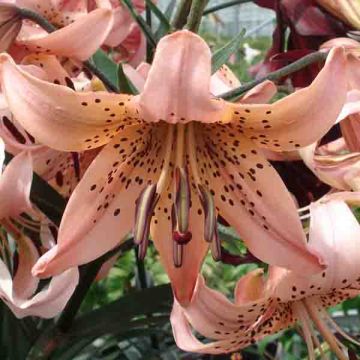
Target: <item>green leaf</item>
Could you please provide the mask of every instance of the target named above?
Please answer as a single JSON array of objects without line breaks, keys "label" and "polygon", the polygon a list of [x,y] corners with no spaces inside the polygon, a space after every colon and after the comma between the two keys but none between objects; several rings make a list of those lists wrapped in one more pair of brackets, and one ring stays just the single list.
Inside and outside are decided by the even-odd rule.
[{"label": "green leaf", "polygon": [[93,55],[92,60],[93,62],[98,69],[106,75],[106,76],[111,82],[115,87],[118,87],[117,68],[117,64],[109,58],[105,52],[101,50],[99,50]]},{"label": "green leaf", "polygon": [[[158,19],[160,22],[159,28],[160,27],[162,27],[165,34],[171,31],[171,25],[168,19],[164,13],[151,1],[153,0],[145,0],[146,3],[148,7],[151,11]],[[155,37],[159,40],[159,37],[158,39],[155,33]]]},{"label": "green leaf", "polygon": [[[156,313],[168,313],[170,309],[170,305],[173,298],[170,285],[162,285],[129,294],[110,304],[106,305],[99,309],[95,310],[88,314],[83,315],[74,321],[73,325],[68,334],[70,338],[78,337],[78,338],[98,336],[114,332],[118,332],[120,329],[129,330],[129,327],[133,320],[145,315]],[[156,317],[149,317],[146,321],[151,322],[156,321]],[[144,319],[134,323],[136,325],[144,324]]]},{"label": "green leaf", "polygon": [[153,34],[151,29],[146,22],[135,10],[131,0],[122,0],[123,2],[129,10],[132,16],[139,26],[142,31],[146,37],[149,44],[154,48],[155,48],[157,43],[156,40],[155,35]]},{"label": "green leaf", "polygon": [[212,73],[214,73],[223,65],[224,65],[231,55],[239,49],[244,39],[245,31],[246,30],[243,30],[237,35],[221,48],[214,53],[212,57]]},{"label": "green leaf", "polygon": [[137,89],[131,81],[126,75],[124,72],[122,64],[119,64],[118,69],[118,81],[120,92],[121,93],[126,94],[130,94],[135,95],[139,93]]},{"label": "green leaf", "polygon": [[[166,18],[168,23],[170,24],[170,20],[174,11],[176,3],[176,0],[171,0],[168,5],[164,13],[165,17]],[[166,25],[160,22],[160,24],[155,34],[156,39],[160,39],[165,35],[171,30],[171,24],[169,30]]]}]

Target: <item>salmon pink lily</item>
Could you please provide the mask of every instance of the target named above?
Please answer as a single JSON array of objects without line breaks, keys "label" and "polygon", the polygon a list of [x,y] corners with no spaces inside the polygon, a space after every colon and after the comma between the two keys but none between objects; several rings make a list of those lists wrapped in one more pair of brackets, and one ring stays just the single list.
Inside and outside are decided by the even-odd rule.
[{"label": "salmon pink lily", "polygon": [[[42,143],[59,150],[74,151],[88,150],[106,145],[92,164],[71,197],[60,226],[58,244],[40,259],[33,270],[36,275],[47,276],[59,273],[70,267],[88,262],[116,246],[127,233],[134,229],[135,240],[140,246],[140,253],[144,254],[150,232],[172,282],[176,297],[183,303],[190,301],[201,263],[210,244],[216,259],[221,258],[215,218],[218,213],[234,226],[254,255],[267,262],[302,272],[314,273],[323,269],[317,256],[308,249],[293,200],[277,174],[261,154],[259,147],[277,151],[292,150],[311,144],[334,124],[345,100],[347,81],[344,75],[345,60],[342,48],[332,50],[323,69],[312,85],[270,105],[264,104],[229,103],[214,95],[217,88],[211,89],[211,55],[209,47],[200,37],[188,31],[179,31],[163,38],[159,43],[153,63],[140,94],[136,96],[98,92],[78,93],[66,87],[45,82],[23,71],[5,53],[1,58],[1,82],[11,111],[24,128]],[[223,70],[217,76],[226,87],[232,87],[235,80],[230,72]],[[328,83],[337,83],[336,89],[329,87]]]},{"label": "salmon pink lily", "polygon": [[[314,324],[322,338],[326,341],[338,359],[347,359],[343,346],[333,334],[333,330],[348,340],[355,342],[331,318],[326,312],[327,308],[359,294],[360,290],[360,281],[358,244],[360,233],[360,226],[349,207],[342,199],[359,201],[359,195],[340,193],[335,196],[326,198],[319,202],[311,204],[310,209],[311,218],[309,234],[309,246],[321,253],[328,267],[322,273],[307,277],[279,267],[270,267],[267,280],[260,269],[252,271],[239,280],[235,290],[235,299],[232,303],[223,295],[207,287],[203,278],[199,277],[192,301],[188,306],[183,307],[175,300],[171,320],[175,339],[180,348],[187,351],[213,354],[236,351],[268,335],[299,323],[302,327],[302,333],[307,344],[310,360],[315,359],[314,347],[319,347],[319,340],[313,328]],[[204,344],[193,335],[193,330],[214,341]]]},{"label": "salmon pink lily", "polygon": [[[36,292],[39,282],[31,273],[31,269],[39,257],[38,251],[31,239],[20,230],[21,226],[30,227],[31,221],[29,217],[21,217],[21,213],[26,212],[31,214],[35,213],[30,204],[29,196],[32,178],[32,172],[31,159],[28,153],[24,152],[15,157],[0,176],[0,275],[0,297],[17,317],[36,316],[48,318],[56,316],[65,306],[76,286],[78,281],[78,270],[74,267],[54,277],[47,286],[37,293]],[[0,138],[0,171],[3,167],[4,155],[4,144]],[[15,241],[17,253],[17,261],[15,262],[15,253],[10,245]]]}]

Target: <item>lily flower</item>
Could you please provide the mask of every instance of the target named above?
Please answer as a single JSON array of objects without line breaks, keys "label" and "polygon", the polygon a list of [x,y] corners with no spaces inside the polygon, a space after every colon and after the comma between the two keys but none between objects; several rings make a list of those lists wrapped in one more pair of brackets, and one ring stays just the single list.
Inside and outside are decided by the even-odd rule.
[{"label": "lily flower", "polygon": [[[339,359],[347,359],[340,341],[332,334],[333,329],[348,340],[355,342],[327,314],[326,309],[348,299],[356,296],[360,293],[359,246],[360,227],[354,215],[343,199],[359,202],[359,195],[340,193],[335,196],[330,196],[310,205],[310,215],[309,246],[321,253],[328,266],[322,273],[311,276],[303,276],[279,267],[270,267],[268,277],[265,277],[261,269],[254,270],[240,279],[235,290],[234,303],[220,293],[207,287],[203,278],[199,276],[192,302],[187,306],[182,306],[175,300],[171,318],[174,335],[177,345],[185,351],[216,354],[237,351],[269,335],[299,323],[302,327],[302,333],[307,344],[310,360],[315,360],[314,348],[320,344],[313,328],[314,324],[318,331]],[[204,336],[214,340],[207,343],[200,342],[193,333],[193,329]]]},{"label": "lily flower", "polygon": [[[20,232],[18,224],[22,212],[32,212],[29,196],[32,178],[32,170],[31,159],[28,153],[24,152],[14,158],[0,175],[0,263],[0,297],[12,311],[16,317],[21,318],[27,316],[38,316],[48,318],[56,316],[65,306],[77,285],[79,276],[77,268],[72,268],[53,278],[47,287],[36,293],[39,282],[38,278],[32,276],[31,269],[38,259],[39,254],[31,239]],[[14,254],[10,249],[9,243],[12,239],[16,241],[18,258],[17,267],[13,265]],[[4,144],[0,138],[0,169],[2,170],[4,158]],[[29,219],[23,220],[30,223]]]},{"label": "lily flower", "polygon": [[[281,151],[291,151],[310,144],[323,135],[334,123],[344,103],[347,81],[344,72],[345,61],[342,49],[334,49],[329,56],[326,64],[312,85],[272,104],[247,104],[227,102],[211,93],[211,53],[207,44],[197,35],[185,30],[165,37],[159,42],[152,65],[139,96],[101,92],[76,92],[66,87],[45,82],[22,70],[5,54],[1,56],[1,83],[11,111],[24,128],[41,143],[62,151],[83,151],[106,145],[90,166],[69,200],[59,231],[58,244],[38,261],[32,272],[40,277],[59,273],[67,268],[88,262],[116,246],[130,231],[134,230],[135,240],[140,246],[140,253],[144,256],[150,232],[171,280],[177,297],[183,304],[190,300],[202,261],[210,245],[216,259],[220,257],[216,221],[218,213],[236,229],[252,253],[264,261],[302,272],[312,273],[321,271],[322,267],[317,256],[309,251],[293,200],[276,172],[261,154],[259,148]],[[233,87],[234,76],[224,69],[220,75],[223,83]],[[337,83],[336,89],[329,87],[328,83]]]}]

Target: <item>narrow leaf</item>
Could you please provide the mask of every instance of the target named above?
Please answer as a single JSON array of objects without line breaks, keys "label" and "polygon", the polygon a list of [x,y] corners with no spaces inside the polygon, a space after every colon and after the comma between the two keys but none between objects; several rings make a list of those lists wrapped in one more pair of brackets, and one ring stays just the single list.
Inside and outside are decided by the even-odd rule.
[{"label": "narrow leaf", "polygon": [[[160,22],[160,23],[159,27],[163,27],[164,30],[162,30],[166,33],[170,32],[171,28],[170,22],[169,21],[165,14],[151,1],[153,0],[145,0],[146,3],[149,8],[152,12],[158,19]],[[156,33],[155,36],[156,38]]]},{"label": "narrow leaf", "polygon": [[107,54],[103,51],[99,50],[93,55],[92,60],[95,65],[100,71],[104,73],[109,80],[113,85],[114,87],[118,87],[117,78],[117,64],[109,58]]},{"label": "narrow leaf", "polygon": [[221,66],[225,64],[232,54],[236,52],[240,47],[242,42],[243,42],[245,33],[245,30],[243,30],[237,35],[221,48],[214,53],[212,57],[212,73],[215,73]]},{"label": "narrow leaf", "polygon": [[135,10],[131,0],[122,0],[123,2],[129,10],[132,16],[139,26],[142,31],[146,37],[149,44],[154,48],[155,48],[157,43],[156,40],[155,35],[153,34],[151,29],[145,21]]},{"label": "narrow leaf", "polygon": [[[162,23],[161,22],[155,34],[156,39],[160,39],[165,35],[171,30],[171,24],[169,29],[168,30],[167,26]],[[165,16],[168,22],[169,23],[175,8],[176,2],[176,0],[171,0],[166,9],[164,13]]]}]

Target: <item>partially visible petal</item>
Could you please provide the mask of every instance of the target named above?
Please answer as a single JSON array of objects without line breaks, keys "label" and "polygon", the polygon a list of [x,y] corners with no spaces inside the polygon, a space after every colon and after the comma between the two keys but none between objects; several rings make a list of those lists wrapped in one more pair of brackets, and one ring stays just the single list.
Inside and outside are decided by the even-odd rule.
[{"label": "partially visible petal", "polygon": [[266,80],[253,88],[244,95],[239,102],[243,104],[256,104],[267,103],[275,96],[277,92],[277,88],[276,86],[272,81]]},{"label": "partially visible petal", "polygon": [[106,93],[102,92],[76,92],[67,87],[52,84],[38,79],[27,73],[17,66],[7,55],[3,54],[1,58],[1,72],[2,88],[5,94],[10,109],[17,121],[40,142],[55,149],[69,151],[79,151],[99,147],[107,143],[124,127],[140,123],[136,110],[131,102],[131,96]]},{"label": "partially visible petal", "polygon": [[36,248],[31,239],[26,236],[20,233],[16,238],[17,247],[18,255],[18,264],[17,269],[15,275],[13,279],[13,292],[16,296],[20,298],[26,299],[34,294],[38,286],[39,280],[31,275],[31,270],[33,265],[35,264],[39,257],[39,254]]},{"label": "partially visible petal", "polygon": [[113,16],[111,11],[104,9],[97,9],[85,16],[83,16],[71,24],[50,34],[44,33],[39,36],[33,37],[21,37],[17,40],[19,44],[27,47],[30,51],[37,52],[43,52],[60,56],[71,57],[80,60],[86,60],[95,53],[95,52],[103,43],[112,27],[113,20]]},{"label": "partially visible petal", "polygon": [[263,291],[264,293],[264,279],[263,275],[264,275],[263,269],[256,269],[241,277],[239,281],[237,282],[236,287],[234,292],[235,294],[235,304],[238,305],[249,303],[257,300],[264,296]]},{"label": "partially visible petal", "polygon": [[343,136],[350,151],[356,152],[360,152],[360,110],[359,112],[353,115],[349,115],[347,119],[346,119],[340,123],[341,132]]},{"label": "partially visible petal", "polygon": [[315,153],[317,145],[316,143],[300,150],[299,153],[306,164],[320,180],[337,189],[342,190],[355,190],[351,184],[353,182],[360,170],[360,153],[351,153],[343,155],[316,155]]},{"label": "partially visible petal", "polygon": [[21,17],[19,14],[18,8],[12,4],[8,3],[1,3],[0,6],[0,52],[8,51],[6,50],[12,45],[15,40],[21,29],[22,23]]},{"label": "partially visible petal", "polygon": [[79,273],[77,268],[73,268],[68,270],[52,279],[48,287],[41,291],[32,298],[28,300],[18,298],[14,298],[13,302],[7,302],[8,307],[12,310],[16,317],[21,318],[28,316],[36,316],[44,318],[51,318],[59,314],[63,310],[74,291],[79,281]]},{"label": "partially visible petal", "polygon": [[20,214],[25,211],[31,211],[32,207],[30,201],[30,191],[33,173],[32,160],[30,154],[26,152],[23,152],[15,157],[6,167],[0,178],[0,196],[1,200],[0,205],[0,219],[19,215]]},{"label": "partially visible petal", "polygon": [[45,1],[41,0],[15,0],[17,6],[30,9],[38,13],[43,16],[49,21],[53,24],[62,27],[72,23],[80,17],[86,15],[87,11],[87,0],[49,0]]},{"label": "partially visible petal", "polygon": [[[270,105],[242,105],[234,104],[234,116],[233,123],[237,125],[239,130],[254,141],[258,146],[277,151],[289,151],[306,146],[316,141],[324,135],[336,121],[345,101],[348,83],[346,70],[347,66],[343,48],[334,48],[329,54],[325,65],[311,85],[288,96]],[[328,86],[336,83],[336,87]]]}]

